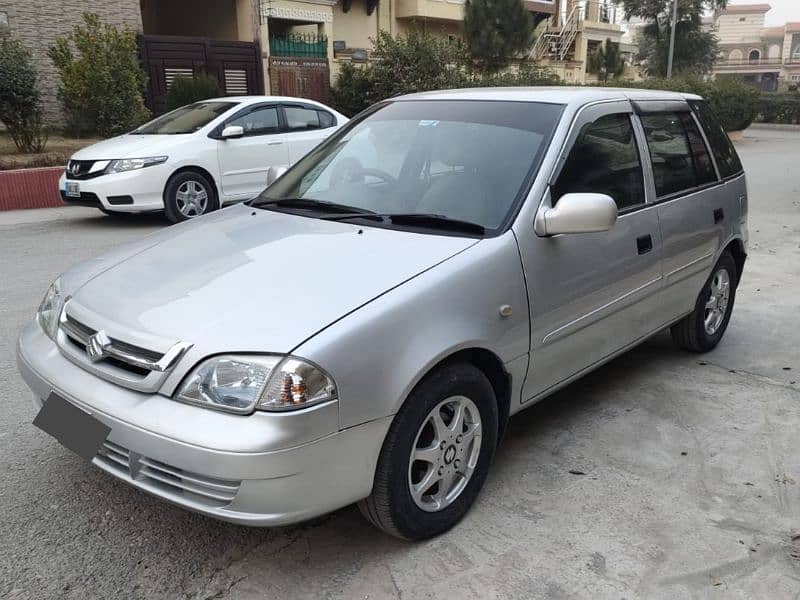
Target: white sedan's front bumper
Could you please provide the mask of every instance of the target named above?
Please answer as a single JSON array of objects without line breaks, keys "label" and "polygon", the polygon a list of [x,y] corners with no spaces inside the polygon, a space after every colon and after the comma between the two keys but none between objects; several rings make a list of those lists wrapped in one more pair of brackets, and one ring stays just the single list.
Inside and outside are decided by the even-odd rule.
[{"label": "white sedan's front bumper", "polygon": [[59,180],[59,191],[65,204],[100,207],[110,211],[127,212],[143,212],[164,210],[163,191],[170,173],[170,168],[163,164],[127,172],[103,175],[94,178],[78,180],[70,179],[69,182],[79,185],[80,197],[69,197],[66,192],[67,177],[64,173]]},{"label": "white sedan's front bumper", "polygon": [[[391,416],[340,431],[329,411],[310,414],[313,408],[297,413],[258,413],[248,416],[221,413],[180,403],[156,394],[142,394],[102,380],[65,359],[35,321],[20,334],[17,352],[19,370],[32,391],[38,409],[53,391],[111,428],[106,444],[92,461],[95,465],[134,486],[189,509],[230,522],[261,526],[285,525],[318,516],[364,498],[370,493],[378,454],[391,421]],[[198,444],[197,439],[207,437],[207,444]]]}]

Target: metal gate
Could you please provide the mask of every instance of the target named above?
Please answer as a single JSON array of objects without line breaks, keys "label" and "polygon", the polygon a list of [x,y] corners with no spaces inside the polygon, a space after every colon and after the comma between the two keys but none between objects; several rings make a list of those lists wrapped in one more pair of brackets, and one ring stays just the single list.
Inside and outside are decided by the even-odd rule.
[{"label": "metal gate", "polygon": [[271,93],[276,95],[289,96],[312,99],[324,103],[330,103],[330,73],[328,61],[324,58],[298,57],[284,57],[274,56],[269,58],[269,69]]},{"label": "metal gate", "polygon": [[156,115],[166,111],[166,96],[172,80],[179,76],[190,77],[201,72],[216,77],[226,95],[257,95],[265,93],[260,47],[258,43],[175,36],[138,35],[140,58],[148,76],[146,103],[149,109]]}]

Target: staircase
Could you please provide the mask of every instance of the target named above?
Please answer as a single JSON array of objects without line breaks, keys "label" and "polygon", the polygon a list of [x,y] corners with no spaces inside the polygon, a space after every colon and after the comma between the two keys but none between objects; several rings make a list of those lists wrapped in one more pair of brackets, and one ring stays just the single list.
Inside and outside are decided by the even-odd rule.
[{"label": "staircase", "polygon": [[536,61],[548,58],[561,61],[565,60],[580,29],[580,25],[583,18],[583,10],[581,6],[575,5],[567,16],[561,28],[552,29],[548,26],[538,38],[532,48],[528,58]]}]

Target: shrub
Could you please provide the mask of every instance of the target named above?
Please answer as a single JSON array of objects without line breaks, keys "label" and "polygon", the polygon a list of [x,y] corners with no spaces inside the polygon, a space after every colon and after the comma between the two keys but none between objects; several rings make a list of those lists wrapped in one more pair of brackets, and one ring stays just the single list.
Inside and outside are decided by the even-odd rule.
[{"label": "shrub", "polygon": [[168,92],[166,99],[166,104],[167,110],[172,110],[176,108],[202,100],[218,97],[224,95],[218,81],[215,77],[200,72],[195,78],[182,77],[178,77],[173,80]]},{"label": "shrub", "polygon": [[364,65],[346,63],[342,66],[333,89],[333,97],[336,108],[348,116],[352,116],[376,102],[398,95],[422,91],[471,87],[478,87],[552,85],[560,82],[550,71],[523,63],[516,71],[508,71],[495,74],[485,74],[472,70],[472,62],[463,44],[451,42],[424,32],[413,30],[406,35],[395,38],[385,32],[381,32],[377,39],[373,40],[372,62]]},{"label": "shrub", "polygon": [[41,97],[37,84],[37,76],[31,61],[31,54],[19,41],[2,38],[0,42],[0,120],[6,127],[18,151],[24,153],[41,153],[45,148],[47,136],[43,129]]},{"label": "shrub", "polygon": [[60,73],[59,97],[65,110],[69,128],[73,134],[80,135],[91,133],[103,136],[117,135],[136,127],[149,118],[149,113],[144,104],[143,94],[145,90],[146,77],[139,64],[135,33],[128,27],[118,28],[112,25],[101,23],[97,14],[83,13],[83,24],[75,26],[71,35],[66,38],[59,38],[49,47],[48,54]]},{"label": "shrub", "polygon": [[766,94],[762,95],[759,101],[758,115],[758,120],[765,123],[796,124],[800,123],[800,94],[792,93],[788,94]]}]

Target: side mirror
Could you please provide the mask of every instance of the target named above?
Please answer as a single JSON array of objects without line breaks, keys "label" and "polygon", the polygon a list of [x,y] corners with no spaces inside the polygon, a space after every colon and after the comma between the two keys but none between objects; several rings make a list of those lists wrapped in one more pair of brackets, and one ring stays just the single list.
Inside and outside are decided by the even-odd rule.
[{"label": "side mirror", "polygon": [[223,139],[232,139],[242,137],[244,134],[243,126],[231,125],[225,127],[219,136]]},{"label": "side mirror", "polygon": [[573,234],[609,231],[616,222],[618,214],[616,203],[610,196],[604,194],[588,193],[570,193],[561,197],[553,208],[542,207],[536,219],[535,229],[538,234],[548,236],[560,234]]},{"label": "side mirror", "polygon": [[287,168],[283,166],[270,166],[267,172],[267,186],[269,186],[273,183],[284,174],[287,170]]}]

